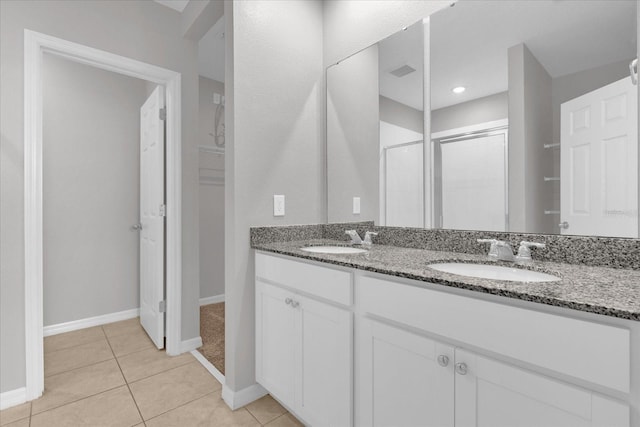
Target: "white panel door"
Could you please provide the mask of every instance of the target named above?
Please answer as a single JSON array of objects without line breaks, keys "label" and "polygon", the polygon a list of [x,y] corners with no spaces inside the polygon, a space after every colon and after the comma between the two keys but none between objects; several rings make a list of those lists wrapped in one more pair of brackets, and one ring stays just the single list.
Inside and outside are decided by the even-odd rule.
[{"label": "white panel door", "polygon": [[297,320],[298,338],[296,362],[300,365],[296,366],[296,410],[302,418],[312,426],[328,426],[343,427],[352,425],[351,403],[352,377],[352,315],[349,311],[307,298],[295,295],[293,305],[298,314]]},{"label": "white panel door", "polygon": [[294,407],[295,344],[297,341],[295,324],[297,311],[291,305],[294,294],[281,288],[264,283],[256,280],[256,380],[273,395],[289,407]]},{"label": "white panel door", "polygon": [[632,85],[630,77],[618,81],[562,104],[561,109],[561,222],[567,222],[569,227],[560,229],[563,234],[593,235],[624,237],[638,237],[638,162],[637,117],[637,86]]},{"label": "white panel door", "polygon": [[[456,427],[530,427],[551,426],[574,427],[629,427],[630,423],[629,407],[624,404],[529,371],[524,370],[456,348],[455,353],[456,370],[455,379],[455,413]],[[464,364],[464,368],[458,364]]]},{"label": "white panel door", "polygon": [[506,132],[488,136],[484,135],[453,142],[441,143],[442,185],[442,228],[447,229],[506,231],[507,197],[507,187]]},{"label": "white panel door", "polygon": [[454,352],[453,348],[424,337],[369,319],[364,319],[359,322],[360,344],[358,348],[360,352],[356,365],[358,369],[356,394],[358,398],[356,405],[358,412],[356,426],[400,426],[445,427],[454,425],[454,395],[453,364]]},{"label": "white panel door", "polygon": [[164,348],[164,313],[160,309],[160,304],[164,299],[164,237],[165,229],[164,212],[165,172],[164,163],[165,149],[164,122],[160,117],[160,111],[164,106],[164,90],[158,85],[141,108],[140,195],[141,201],[140,212],[141,216],[140,249],[140,320],[143,327],[158,349]]}]

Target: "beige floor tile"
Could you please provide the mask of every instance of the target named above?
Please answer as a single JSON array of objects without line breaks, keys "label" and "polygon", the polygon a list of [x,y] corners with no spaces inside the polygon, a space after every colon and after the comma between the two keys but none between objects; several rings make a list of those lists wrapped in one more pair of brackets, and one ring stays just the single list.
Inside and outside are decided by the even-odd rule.
[{"label": "beige floor tile", "polygon": [[247,405],[246,408],[261,424],[266,424],[287,412],[282,406],[269,395],[267,395]]},{"label": "beige floor tile", "polygon": [[125,384],[124,379],[118,366],[114,359],[55,375],[50,376],[45,378],[45,390],[43,396],[33,402],[32,413],[35,414],[87,397],[112,389]]},{"label": "beige floor tile", "polygon": [[292,415],[288,412],[283,415],[270,422],[265,426],[272,427],[304,427],[304,425]]},{"label": "beige floor tile", "polygon": [[153,349],[145,350],[119,357],[118,361],[127,382],[133,382],[185,364],[193,362],[196,360],[189,352],[178,356],[168,356],[164,350],[158,350],[154,348]]},{"label": "beige floor tile", "polygon": [[121,335],[143,331],[143,329],[140,323],[140,317],[135,318],[103,325],[103,330],[107,337],[113,337]]},{"label": "beige floor tile", "polygon": [[4,426],[15,421],[20,420],[25,418],[29,418],[31,411],[31,401],[23,404],[19,405],[0,411],[0,426]]},{"label": "beige floor tile", "polygon": [[140,330],[136,331],[132,331],[128,333],[109,337],[108,340],[114,353],[117,357],[143,350],[154,348],[156,348],[155,346],[144,330]]},{"label": "beige floor tile", "polygon": [[261,426],[244,408],[235,411],[231,411],[221,398],[218,392],[214,392],[192,402],[147,421],[146,422],[147,427],[163,427],[186,426],[194,427],[198,426],[207,427],[234,426]]},{"label": "beige floor tile", "polygon": [[106,337],[101,340],[95,341],[75,347],[54,351],[47,353],[44,358],[44,364],[45,376],[49,376],[81,367],[88,366],[99,362],[108,360],[114,357]]},{"label": "beige floor tile", "polygon": [[134,401],[127,387],[124,386],[41,413],[32,417],[31,422],[32,427],[72,426],[77,427],[85,426],[89,427],[98,426],[132,426],[140,422],[141,418]]},{"label": "beige floor tile", "polygon": [[131,391],[144,419],[147,420],[212,392],[219,390],[221,387],[220,383],[197,362],[193,362],[130,384]]},{"label": "beige floor tile", "polygon": [[24,418],[26,419],[19,420],[6,425],[6,427],[29,427],[30,425],[30,419],[28,418]]},{"label": "beige floor tile", "polygon": [[79,330],[65,333],[46,337],[44,339],[44,353],[82,345],[87,343],[105,338],[101,325],[89,328]]}]

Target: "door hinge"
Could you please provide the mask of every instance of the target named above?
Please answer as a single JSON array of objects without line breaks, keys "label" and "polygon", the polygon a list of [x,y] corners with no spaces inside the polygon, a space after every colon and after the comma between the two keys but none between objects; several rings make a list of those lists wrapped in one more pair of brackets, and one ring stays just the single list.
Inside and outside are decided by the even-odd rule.
[{"label": "door hinge", "polygon": [[166,206],[165,204],[161,204],[159,208],[159,215],[163,217],[166,217]]},{"label": "door hinge", "polygon": [[166,311],[166,300],[163,300],[159,302],[159,312],[161,313],[165,313]]},{"label": "door hinge", "polygon": [[164,121],[166,118],[167,113],[166,111],[166,107],[164,107],[159,109],[159,119]]}]

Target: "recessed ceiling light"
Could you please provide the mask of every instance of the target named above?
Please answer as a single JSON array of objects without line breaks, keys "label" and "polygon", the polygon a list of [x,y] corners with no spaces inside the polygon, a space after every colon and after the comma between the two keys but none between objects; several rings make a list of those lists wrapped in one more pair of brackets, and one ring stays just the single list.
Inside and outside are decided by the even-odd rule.
[{"label": "recessed ceiling light", "polygon": [[452,92],[455,94],[459,94],[463,93],[466,89],[466,88],[462,86],[459,86],[454,88],[453,87]]}]

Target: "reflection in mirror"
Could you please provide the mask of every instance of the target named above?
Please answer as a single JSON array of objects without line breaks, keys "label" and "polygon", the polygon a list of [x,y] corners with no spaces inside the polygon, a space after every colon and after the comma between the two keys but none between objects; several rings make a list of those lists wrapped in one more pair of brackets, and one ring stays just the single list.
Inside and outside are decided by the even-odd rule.
[{"label": "reflection in mirror", "polygon": [[637,57],[636,1],[460,1],[430,17],[431,139],[433,154],[433,220],[436,227],[462,229],[638,237],[638,188],[637,87],[630,72],[630,65]]},{"label": "reflection in mirror", "polygon": [[424,34],[422,21],[350,57],[327,69],[327,136],[328,222],[363,220],[374,220],[377,224],[414,227],[423,227],[425,214],[424,193]]}]

